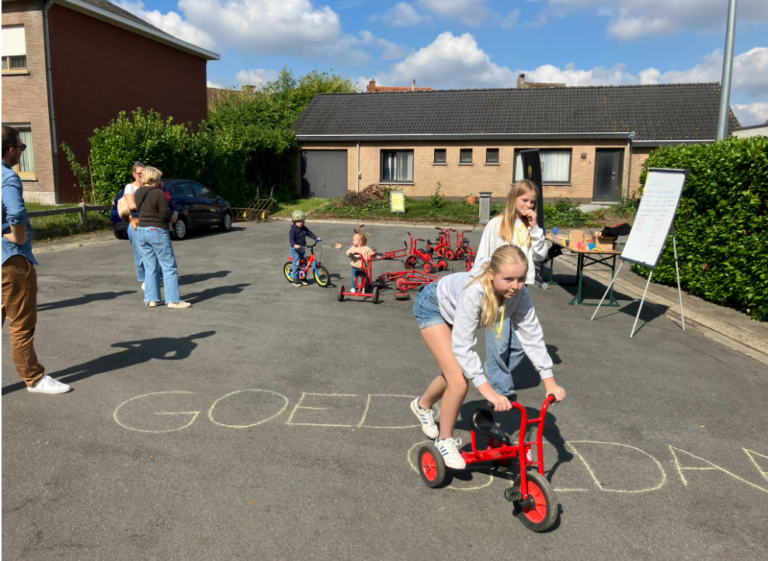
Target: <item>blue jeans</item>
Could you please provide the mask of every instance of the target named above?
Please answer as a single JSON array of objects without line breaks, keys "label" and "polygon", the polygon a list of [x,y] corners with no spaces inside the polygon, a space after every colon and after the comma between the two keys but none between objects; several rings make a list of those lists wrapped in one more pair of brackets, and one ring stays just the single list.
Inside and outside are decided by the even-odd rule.
[{"label": "blue jeans", "polygon": [[138,234],[139,242],[144,260],[145,274],[145,288],[144,301],[162,301],[160,290],[160,273],[162,272],[165,290],[165,302],[170,303],[181,302],[178,282],[177,267],[169,231],[164,229],[152,227],[138,227]]},{"label": "blue jeans", "polygon": [[298,284],[300,282],[299,273],[299,268],[300,260],[304,258],[305,254],[304,250],[298,250],[291,246],[290,251],[290,256],[292,260],[292,277],[294,284]]},{"label": "blue jeans", "polygon": [[497,337],[499,324],[494,325],[491,331],[485,330],[486,344],[486,360],[485,367],[488,380],[494,390],[501,395],[507,396],[514,394],[514,383],[511,372],[518,366],[525,354],[512,326],[511,318],[505,316],[500,338]]},{"label": "blue jeans", "polygon": [[433,282],[425,287],[419,294],[413,306],[413,313],[416,318],[418,326],[420,330],[442,324],[447,324],[441,313],[437,296],[437,282]]},{"label": "blue jeans", "polygon": [[139,282],[145,282],[145,270],[143,262],[143,257],[138,238],[138,230],[134,230],[133,226],[129,223],[127,232],[133,251],[136,273]]}]

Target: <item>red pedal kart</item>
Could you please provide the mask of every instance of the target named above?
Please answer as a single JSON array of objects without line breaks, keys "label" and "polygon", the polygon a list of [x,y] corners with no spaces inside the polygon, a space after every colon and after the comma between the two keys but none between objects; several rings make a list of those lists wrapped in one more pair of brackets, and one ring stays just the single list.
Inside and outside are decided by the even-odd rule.
[{"label": "red pedal kart", "polygon": [[420,259],[423,263],[423,269],[425,273],[430,273],[435,270],[440,271],[447,269],[447,263],[443,258],[436,261],[432,258],[435,250],[430,240],[426,240],[426,247],[425,251],[418,248],[418,242],[424,240],[420,238],[413,239],[412,253],[405,261],[406,268],[411,269],[415,269]]},{"label": "red pedal kart", "polygon": [[[315,247],[318,246],[318,242],[312,245],[306,245],[305,248],[310,250],[310,256],[304,256],[301,260],[299,266],[299,279],[307,279],[313,276],[319,286],[326,288],[330,283],[330,276],[327,270],[321,264],[320,258],[322,257],[322,246],[320,246],[320,257],[315,255]],[[293,265],[291,256],[288,261],[284,264],[284,276],[289,282],[293,283],[292,272]]]},{"label": "red pedal kart", "polygon": [[406,300],[410,299],[408,292],[415,289],[419,289],[440,279],[439,276],[413,270],[407,271],[389,272],[381,274],[373,284],[384,288],[388,282],[394,281],[398,291],[395,297],[398,300]]},{"label": "red pedal kart", "polygon": [[[492,412],[487,409],[480,408],[474,411],[470,420],[472,450],[460,452],[467,465],[483,462],[495,461],[505,463],[514,457],[519,459],[520,472],[514,481],[512,487],[507,489],[504,494],[507,500],[514,503],[519,520],[528,528],[537,532],[545,531],[555,523],[558,513],[558,505],[555,493],[544,474],[544,464],[542,438],[547,409],[554,400],[554,396],[548,396],[541,408],[540,417],[533,419],[529,419],[525,408],[516,402],[511,405],[521,413],[521,424],[518,444],[512,444],[510,438],[495,423]],[[438,487],[445,481],[446,469],[442,456],[431,442],[421,447],[418,453],[418,467],[424,483],[431,488]],[[528,426],[538,424],[536,440],[525,441]],[[482,435],[488,438],[488,448],[481,450],[477,448],[477,435]],[[537,454],[536,461],[528,462],[526,456],[534,444]],[[527,469],[536,466],[534,470]]]},{"label": "red pedal kart", "polygon": [[337,297],[339,302],[343,301],[347,297],[353,297],[370,298],[373,303],[377,304],[379,300],[379,283],[372,280],[372,263],[375,258],[376,254],[375,250],[368,260],[358,253],[352,253],[349,257],[359,257],[361,261],[362,267],[357,269],[355,278],[350,280],[356,291],[354,292],[347,292],[344,285],[339,286]]}]

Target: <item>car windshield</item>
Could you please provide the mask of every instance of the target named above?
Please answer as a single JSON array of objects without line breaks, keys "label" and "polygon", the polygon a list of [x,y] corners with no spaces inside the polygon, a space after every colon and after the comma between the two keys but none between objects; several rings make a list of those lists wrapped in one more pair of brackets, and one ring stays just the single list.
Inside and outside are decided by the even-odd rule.
[{"label": "car windshield", "polygon": [[184,182],[173,184],[173,191],[177,197],[194,197],[196,196],[192,188],[191,184]]}]

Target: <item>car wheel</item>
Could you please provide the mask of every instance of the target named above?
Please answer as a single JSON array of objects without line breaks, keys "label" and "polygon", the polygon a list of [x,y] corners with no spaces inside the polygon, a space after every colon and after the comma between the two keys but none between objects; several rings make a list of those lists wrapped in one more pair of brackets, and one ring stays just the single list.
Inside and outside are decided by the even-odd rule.
[{"label": "car wheel", "polygon": [[231,213],[225,211],[225,213],[219,226],[220,231],[228,232],[232,229],[232,218]]},{"label": "car wheel", "polygon": [[179,217],[176,223],[173,224],[173,229],[172,231],[174,239],[178,240],[182,240],[186,238],[187,234],[187,225],[186,218],[183,217]]},{"label": "car wheel", "polygon": [[122,240],[129,239],[128,236],[127,231],[125,232],[118,232],[117,230],[113,230],[114,235],[117,239]]}]

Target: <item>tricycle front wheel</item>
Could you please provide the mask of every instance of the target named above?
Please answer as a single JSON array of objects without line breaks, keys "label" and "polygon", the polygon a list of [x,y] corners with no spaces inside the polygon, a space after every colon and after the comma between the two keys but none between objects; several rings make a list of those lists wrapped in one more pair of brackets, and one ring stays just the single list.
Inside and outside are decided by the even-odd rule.
[{"label": "tricycle front wheel", "polygon": [[[555,493],[547,479],[536,471],[527,471],[528,494],[533,498],[533,505],[525,505],[520,501],[515,502],[515,511],[519,520],[529,529],[536,532],[542,532],[547,530],[555,523],[558,513],[558,505]],[[514,486],[519,488],[522,476],[518,475],[514,481]]]},{"label": "tricycle front wheel", "polygon": [[419,448],[417,464],[423,481],[428,487],[433,488],[438,487],[445,481],[446,469],[445,464],[441,454],[432,444],[425,444]]}]

